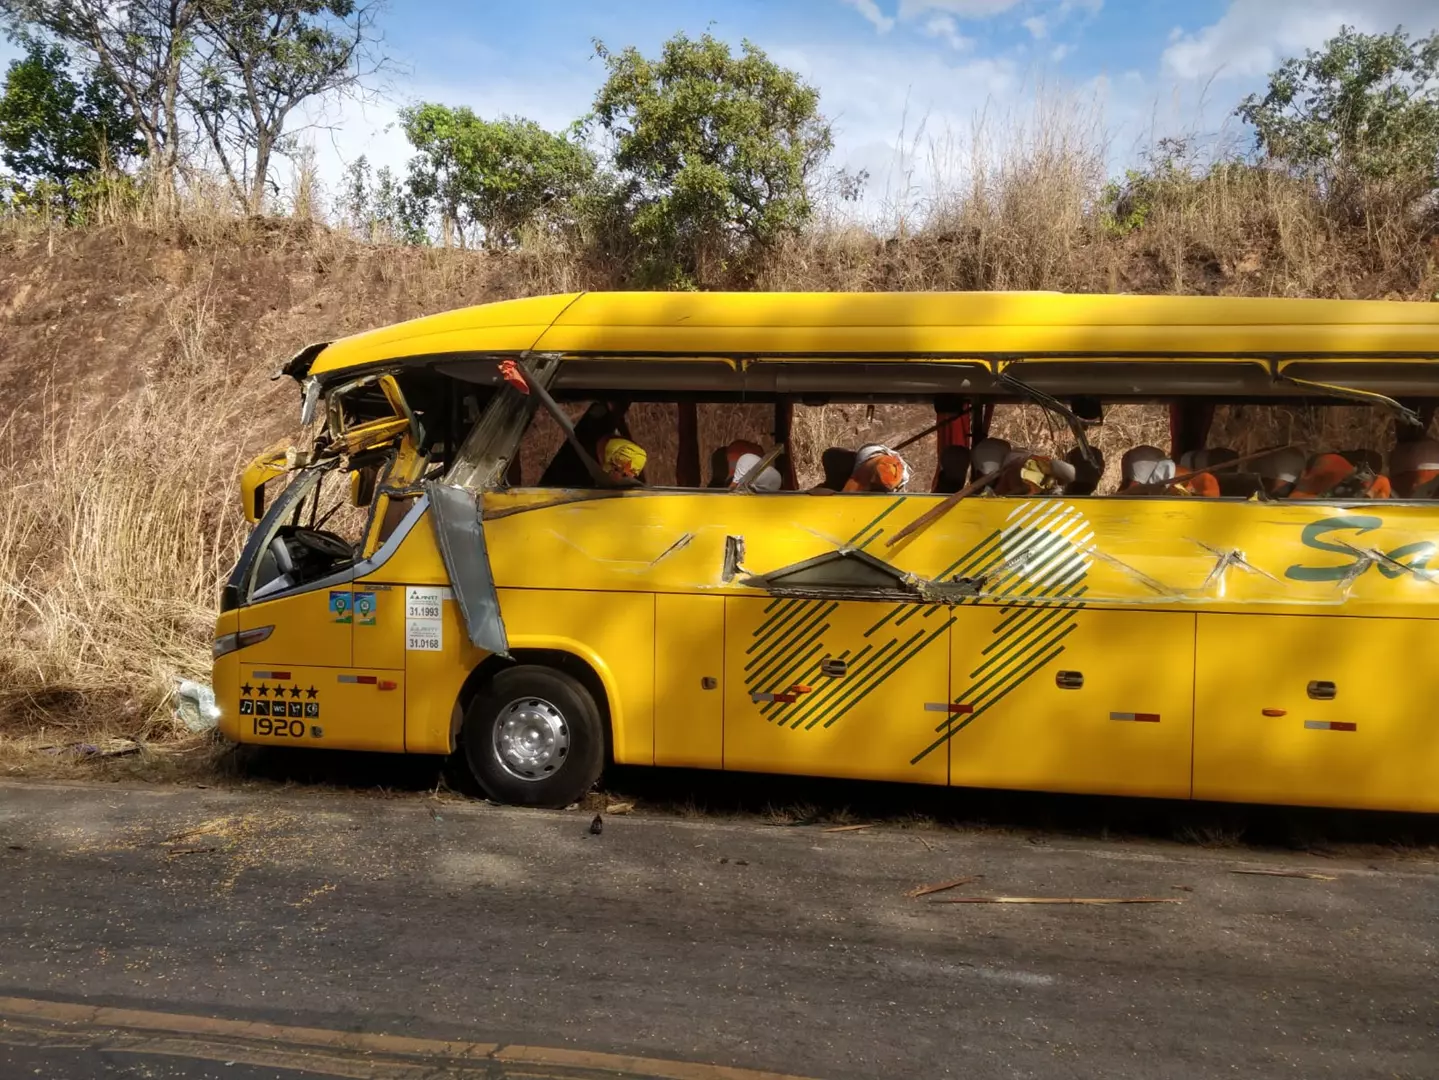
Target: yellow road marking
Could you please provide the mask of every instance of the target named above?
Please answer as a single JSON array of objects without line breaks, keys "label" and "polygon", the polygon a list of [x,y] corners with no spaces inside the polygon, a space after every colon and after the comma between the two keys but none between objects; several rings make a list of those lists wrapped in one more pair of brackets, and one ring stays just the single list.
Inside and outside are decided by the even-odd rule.
[{"label": "yellow road marking", "polygon": [[[564,1078],[579,1071],[608,1072],[646,1080],[805,1080],[788,1074],[579,1050],[445,1040],[291,1026],[176,1013],[91,1006],[31,998],[0,997],[0,1041],[26,1041],[38,1035],[56,1046],[56,1035],[71,1035],[80,1045],[93,1046],[102,1038],[106,1049],[167,1054],[212,1060],[323,1071],[355,1080],[401,1080],[432,1074],[436,1065],[453,1072],[467,1065],[516,1067],[515,1076]],[[379,1060],[373,1055],[390,1055],[390,1060]]]}]

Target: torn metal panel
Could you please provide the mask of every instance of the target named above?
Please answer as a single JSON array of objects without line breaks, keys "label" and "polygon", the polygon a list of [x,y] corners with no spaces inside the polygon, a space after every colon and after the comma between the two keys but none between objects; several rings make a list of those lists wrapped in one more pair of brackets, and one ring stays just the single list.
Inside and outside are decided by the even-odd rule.
[{"label": "torn metal panel", "polygon": [[501,655],[508,655],[508,642],[500,610],[475,494],[462,488],[430,481],[424,486],[430,501],[431,518],[437,541],[470,640],[476,647]]},{"label": "torn metal panel", "polygon": [[972,577],[957,577],[950,581],[937,581],[921,580],[916,583],[922,599],[950,605],[979,599],[987,595],[989,581],[984,575]]},{"label": "torn metal panel", "polygon": [[695,534],[691,532],[686,532],[678,539],[657,556],[649,563],[649,567],[654,567],[671,555],[687,547],[695,538]]},{"label": "torn metal panel", "polygon": [[[499,390],[462,444],[445,478],[446,483],[469,489],[493,488],[501,484],[515,449],[538,403],[535,397],[523,393],[507,385]],[[533,358],[528,367],[532,386],[548,387],[554,380],[560,368],[560,359],[557,355],[545,354]]]},{"label": "torn metal panel", "polygon": [[1386,553],[1376,548],[1360,549],[1338,539],[1335,544],[1348,550],[1356,556],[1356,562],[1346,573],[1340,582],[1341,588],[1346,588],[1368,568],[1377,565],[1386,576],[1396,578],[1405,574],[1410,574],[1422,581],[1433,582],[1437,579],[1434,573],[1426,568],[1410,565],[1394,557],[1396,553]]},{"label": "torn metal panel", "polygon": [[721,576],[722,582],[728,584],[741,574],[749,574],[742,566],[745,553],[745,544],[742,536],[727,535],[725,539],[724,561]]},{"label": "torn metal panel", "polygon": [[913,577],[858,549],[843,548],[760,575],[750,575],[742,584],[764,590],[776,596],[802,596],[862,599],[919,599],[920,592]]},{"label": "torn metal panel", "polygon": [[483,508],[481,512],[484,520],[497,520],[516,515],[549,508],[624,496],[625,492],[617,490],[562,489],[554,498],[507,507],[493,509]]},{"label": "torn metal panel", "polygon": [[1237,568],[1251,574],[1255,574],[1277,584],[1280,580],[1272,574],[1248,562],[1244,553],[1237,549],[1221,549],[1191,537],[1192,542],[1207,551],[1216,558],[1216,563],[1201,586],[1201,590],[1206,590],[1218,582],[1222,593],[1225,575],[1230,568]]}]

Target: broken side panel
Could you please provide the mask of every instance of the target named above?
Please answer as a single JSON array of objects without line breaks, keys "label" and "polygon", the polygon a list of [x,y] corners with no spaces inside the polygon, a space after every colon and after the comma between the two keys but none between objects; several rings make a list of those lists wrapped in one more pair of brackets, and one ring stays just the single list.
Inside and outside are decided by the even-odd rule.
[{"label": "broken side panel", "polygon": [[914,749],[933,725],[932,704],[944,702],[948,690],[950,609],[940,604],[764,596],[726,598],[724,765],[728,769],[945,784],[949,769],[944,754],[913,762]]},{"label": "broken side panel", "polygon": [[1430,661],[1439,642],[1439,623],[1424,619],[1228,614],[1198,615],[1194,772],[1195,798],[1428,812],[1439,810],[1439,749],[1433,703],[1439,696],[1439,669]]},{"label": "broken side panel", "polygon": [[438,545],[471,642],[475,646],[488,652],[504,655],[508,653],[508,641],[500,610],[475,493],[436,482],[424,486],[429,499],[430,515]]}]

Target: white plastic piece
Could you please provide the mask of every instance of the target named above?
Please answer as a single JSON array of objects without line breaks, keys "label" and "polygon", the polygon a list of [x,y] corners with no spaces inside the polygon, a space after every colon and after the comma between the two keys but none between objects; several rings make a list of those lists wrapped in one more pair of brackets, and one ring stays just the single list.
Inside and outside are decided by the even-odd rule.
[{"label": "white plastic piece", "polygon": [[212,687],[206,684],[182,678],[177,685],[175,697],[177,719],[190,731],[198,733],[211,730],[217,726],[220,714]]}]

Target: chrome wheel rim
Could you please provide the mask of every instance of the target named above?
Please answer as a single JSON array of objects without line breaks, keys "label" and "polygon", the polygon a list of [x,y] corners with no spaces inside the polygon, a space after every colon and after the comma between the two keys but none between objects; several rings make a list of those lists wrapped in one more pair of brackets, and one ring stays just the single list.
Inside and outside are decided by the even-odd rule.
[{"label": "chrome wheel rim", "polygon": [[563,763],[569,748],[569,729],[562,712],[550,702],[540,698],[526,697],[512,702],[500,711],[494,725],[493,748],[497,763],[509,774],[524,781],[539,781],[555,773]]}]

